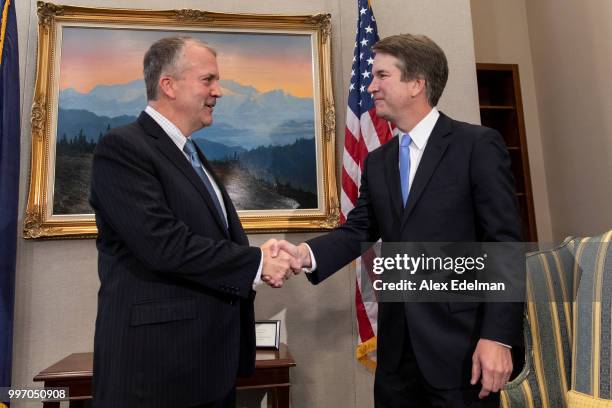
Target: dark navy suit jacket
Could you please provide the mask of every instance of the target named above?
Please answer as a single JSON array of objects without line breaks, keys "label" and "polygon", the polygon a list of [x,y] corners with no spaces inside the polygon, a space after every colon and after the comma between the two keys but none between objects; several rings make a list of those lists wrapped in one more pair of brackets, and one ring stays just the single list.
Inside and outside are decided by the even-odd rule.
[{"label": "dark navy suit jacket", "polygon": [[[501,135],[492,129],[455,121],[441,114],[430,136],[411,187],[407,205],[403,208],[398,163],[398,137],[370,153],[364,163],[359,196],[356,206],[348,215],[346,223],[326,235],[308,241],[317,262],[317,270],[307,277],[314,284],[321,282],[361,254],[361,243],[375,242],[381,238],[383,242],[434,242],[521,241],[521,226],[514,194],[514,183],[510,168],[510,160]],[[399,363],[406,336],[409,336],[420,370],[430,385],[441,389],[451,389],[467,384],[471,374],[471,358],[479,338],[491,339],[509,345],[522,344],[522,303],[413,303],[379,303],[378,316],[377,362],[380,369],[393,370]]]},{"label": "dark navy suit jacket", "polygon": [[[235,209],[222,184],[215,178],[222,193],[228,217],[229,229],[225,228],[204,185],[183,154],[155,121],[144,111],[135,123],[112,130],[99,141],[94,154],[90,202],[95,211],[98,230],[98,270],[101,284],[98,296],[98,310],[94,343],[94,407],[174,407],[192,406],[223,397],[232,389],[238,374],[248,376],[253,372],[255,352],[253,303],[255,295],[252,286],[261,258],[261,249],[249,246]],[[211,175],[216,177],[200,151],[201,161]]]}]

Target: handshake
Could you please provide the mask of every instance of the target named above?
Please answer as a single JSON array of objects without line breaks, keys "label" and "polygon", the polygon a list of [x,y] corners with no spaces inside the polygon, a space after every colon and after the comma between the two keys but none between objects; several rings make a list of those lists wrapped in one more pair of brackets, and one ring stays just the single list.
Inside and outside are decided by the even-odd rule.
[{"label": "handshake", "polygon": [[279,288],[283,286],[284,282],[292,276],[300,273],[303,268],[310,268],[312,264],[309,247],[303,243],[296,246],[288,241],[282,240],[270,239],[260,247],[263,253],[263,263],[261,279],[270,286],[275,288]]}]

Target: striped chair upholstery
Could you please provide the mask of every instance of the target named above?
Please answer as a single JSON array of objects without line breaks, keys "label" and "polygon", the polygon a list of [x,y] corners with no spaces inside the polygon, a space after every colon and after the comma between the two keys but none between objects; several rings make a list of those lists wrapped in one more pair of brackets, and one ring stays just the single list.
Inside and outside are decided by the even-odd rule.
[{"label": "striped chair upholstery", "polygon": [[551,250],[529,254],[526,259],[527,275],[527,294],[525,328],[524,332],[526,349],[525,366],[520,374],[504,388],[501,394],[501,406],[509,408],[557,408],[565,407],[565,397],[570,385],[572,334],[572,304],[579,272],[574,266],[573,250],[575,246],[575,239],[567,238],[562,245]]},{"label": "striped chair upholstery", "polygon": [[612,408],[612,358],[612,246],[610,242],[612,235],[611,231],[599,237],[581,239],[577,247],[576,256],[576,267],[582,271],[582,275],[573,307],[573,338],[571,376],[571,389],[567,395],[568,408]]},{"label": "striped chair upholstery", "polygon": [[612,328],[612,249],[610,245],[611,231],[603,235],[590,238],[567,238],[562,245],[551,250],[529,254],[526,259],[527,271],[527,294],[525,328],[526,355],[524,368],[517,378],[507,385],[501,394],[501,406],[509,408],[612,408],[611,381]]}]

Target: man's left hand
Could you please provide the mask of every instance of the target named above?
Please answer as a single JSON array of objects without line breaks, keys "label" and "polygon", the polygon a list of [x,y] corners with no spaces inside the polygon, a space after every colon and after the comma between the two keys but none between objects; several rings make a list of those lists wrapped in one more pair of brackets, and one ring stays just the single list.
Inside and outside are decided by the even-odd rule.
[{"label": "man's left hand", "polygon": [[482,387],[478,397],[482,399],[486,397],[492,392],[499,392],[508,381],[512,372],[513,367],[510,348],[504,346],[494,341],[485,339],[480,339],[477,344],[475,351],[472,358],[472,371],[471,384],[475,385],[481,376]]}]

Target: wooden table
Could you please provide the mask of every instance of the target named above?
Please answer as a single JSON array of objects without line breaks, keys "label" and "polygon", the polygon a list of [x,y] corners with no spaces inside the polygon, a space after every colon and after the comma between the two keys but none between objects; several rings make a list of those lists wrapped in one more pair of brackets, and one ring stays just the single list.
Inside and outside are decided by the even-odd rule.
[{"label": "wooden table", "polygon": [[[237,380],[236,386],[238,390],[243,389],[272,389],[268,401],[276,408],[289,408],[289,396],[290,382],[289,369],[296,365],[294,360],[290,353],[286,344],[281,343],[279,350],[257,350],[255,375],[247,379],[242,378]],[[37,382],[44,382],[44,387],[65,387],[69,389],[69,395],[70,407],[73,408],[85,406],[85,402],[91,400],[92,390],[93,353],[74,353],[38,373],[33,380]],[[47,401],[42,403],[44,408],[60,408],[60,402],[54,401]]]}]

